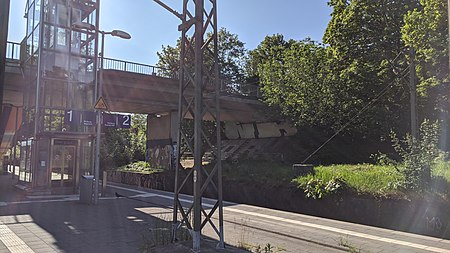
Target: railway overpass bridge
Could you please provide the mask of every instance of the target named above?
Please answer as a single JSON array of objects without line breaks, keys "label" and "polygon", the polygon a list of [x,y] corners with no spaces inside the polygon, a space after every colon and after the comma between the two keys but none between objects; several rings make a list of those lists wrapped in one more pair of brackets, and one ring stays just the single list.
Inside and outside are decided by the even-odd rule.
[{"label": "railway overpass bridge", "polygon": [[[164,77],[159,69],[154,66],[112,59],[105,58],[103,76],[103,94],[110,111],[117,112],[146,114],[155,116],[149,118],[148,132],[152,132],[148,139],[153,140],[163,140],[173,139],[176,134],[176,119],[179,91],[179,79]],[[0,134],[1,144],[0,155],[5,153],[9,147],[17,130],[20,128],[22,120],[23,92],[27,87],[20,62],[20,43],[8,42],[7,51],[3,105],[4,105],[0,127]],[[233,127],[237,124],[247,124],[247,131],[242,126],[241,133],[230,135],[242,137],[253,137],[254,122],[267,122],[268,118],[264,114],[265,106],[257,99],[258,91],[255,86],[251,89],[246,88],[246,92],[223,92],[220,98],[221,120],[227,122],[233,122]],[[209,108],[214,108],[214,104],[210,104]],[[207,97],[204,102],[208,104]],[[205,120],[209,119],[207,114]]]}]

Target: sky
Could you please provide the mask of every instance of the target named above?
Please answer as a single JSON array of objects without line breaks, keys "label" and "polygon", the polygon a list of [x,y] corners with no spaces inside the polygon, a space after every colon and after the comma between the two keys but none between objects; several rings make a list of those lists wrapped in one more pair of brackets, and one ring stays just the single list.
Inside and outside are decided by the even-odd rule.
[{"label": "sky", "polygon": [[[267,35],[280,34],[284,35],[285,39],[293,39],[300,40],[308,37],[321,42],[323,34],[330,19],[331,8],[327,5],[328,0],[218,0],[218,25],[225,28],[230,32],[238,35],[239,39],[244,42],[247,49],[255,49]],[[106,31],[118,29],[128,32],[133,37],[129,40],[125,40],[115,37],[106,37],[105,42],[105,53],[106,57],[153,65],[157,63],[157,52],[161,50],[163,45],[175,45],[176,41],[181,35],[177,28],[180,23],[179,19],[151,0],[101,0],[100,17],[100,29]],[[26,21],[23,17],[26,0],[11,0],[8,41],[20,42],[25,37]],[[181,13],[182,0],[162,0],[169,6]]]}]

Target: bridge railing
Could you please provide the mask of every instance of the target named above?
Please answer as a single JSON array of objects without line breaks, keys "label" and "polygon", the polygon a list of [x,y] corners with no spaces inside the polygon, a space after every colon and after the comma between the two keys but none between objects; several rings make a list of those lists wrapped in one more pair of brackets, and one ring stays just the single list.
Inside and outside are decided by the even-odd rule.
[{"label": "bridge railing", "polygon": [[[151,65],[144,64],[109,58],[104,58],[103,67],[104,69],[108,69],[124,71],[148,75],[152,75],[162,77],[175,78],[179,78],[171,73],[173,72],[167,69],[166,69]],[[230,81],[226,80],[221,80],[221,94],[225,95],[234,96],[242,96],[252,98],[260,98],[260,91],[259,87],[256,83],[248,84],[230,84]]]},{"label": "bridge railing", "polygon": [[8,41],[7,43],[6,52],[6,59],[19,60],[20,60],[20,43],[12,42]]},{"label": "bridge railing", "polygon": [[121,60],[114,59],[110,58],[104,58],[103,64],[103,68],[106,69],[118,70],[123,71],[131,72],[140,74],[151,75],[162,77],[167,77],[174,78],[173,76],[169,76],[166,74],[168,71],[163,68],[158,67],[156,66],[138,63]]}]

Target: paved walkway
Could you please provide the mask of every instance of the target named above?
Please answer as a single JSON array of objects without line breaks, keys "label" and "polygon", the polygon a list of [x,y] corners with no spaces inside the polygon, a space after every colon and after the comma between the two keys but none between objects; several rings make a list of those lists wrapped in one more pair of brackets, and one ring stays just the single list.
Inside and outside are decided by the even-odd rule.
[{"label": "paved walkway", "polygon": [[[165,221],[171,219],[172,194],[160,191],[136,188],[112,183],[109,187],[110,197],[117,193],[127,196],[133,196],[136,200],[126,198],[106,197],[101,199],[98,206],[80,204],[76,195],[60,196],[34,196],[28,198],[7,185],[7,179],[0,177],[2,195],[10,198],[0,200],[0,252],[143,252],[156,243],[167,242],[170,236],[170,232]],[[254,251],[258,248],[270,247],[277,252],[450,252],[450,241],[441,239],[337,221],[246,205],[225,202],[224,214],[225,224],[225,242]],[[214,252],[215,238],[212,230],[208,225],[204,231],[205,239],[202,243],[202,252]],[[155,252],[188,252],[191,244],[187,243],[158,248]],[[191,196],[181,196],[183,205],[189,205],[192,201]],[[205,199],[203,204],[206,209],[212,207],[212,201]],[[241,250],[228,248],[227,252],[245,252]],[[154,233],[155,229],[162,233]]]}]

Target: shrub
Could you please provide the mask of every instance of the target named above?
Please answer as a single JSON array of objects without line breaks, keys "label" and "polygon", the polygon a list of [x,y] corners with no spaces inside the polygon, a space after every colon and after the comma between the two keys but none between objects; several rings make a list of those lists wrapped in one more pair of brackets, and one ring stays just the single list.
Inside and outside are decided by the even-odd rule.
[{"label": "shrub", "polygon": [[391,139],[393,148],[401,158],[401,164],[399,164],[400,170],[404,175],[404,180],[403,185],[408,190],[412,190],[421,191],[429,188],[431,179],[431,168],[435,162],[440,153],[438,147],[439,133],[438,135],[439,128],[437,122],[433,123],[427,120],[425,120],[421,125],[418,140],[409,135],[408,133],[401,141],[394,132],[391,132]]},{"label": "shrub", "polygon": [[299,188],[303,188],[305,193],[306,193],[306,197],[316,199],[320,199],[328,195],[335,193],[346,183],[342,181],[342,180],[334,178],[328,181],[324,181],[320,179],[316,178],[311,178],[305,183],[301,183],[300,181]]}]

